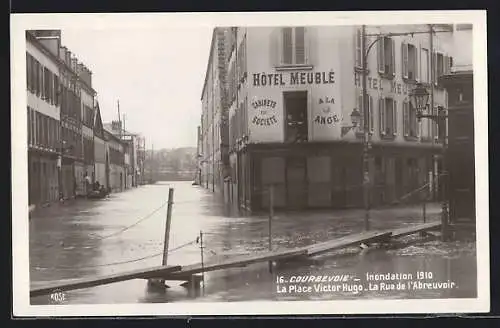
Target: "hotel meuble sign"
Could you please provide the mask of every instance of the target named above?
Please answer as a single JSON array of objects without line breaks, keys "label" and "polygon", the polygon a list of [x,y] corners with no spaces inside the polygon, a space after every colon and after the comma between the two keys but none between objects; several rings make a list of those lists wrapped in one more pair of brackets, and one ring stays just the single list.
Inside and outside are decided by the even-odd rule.
[{"label": "hotel meuble sign", "polygon": [[335,84],[335,75],[333,71],[326,72],[324,71],[322,72],[300,72],[278,73],[253,73],[252,76],[253,86],[256,87],[274,86],[297,85],[312,85]]}]

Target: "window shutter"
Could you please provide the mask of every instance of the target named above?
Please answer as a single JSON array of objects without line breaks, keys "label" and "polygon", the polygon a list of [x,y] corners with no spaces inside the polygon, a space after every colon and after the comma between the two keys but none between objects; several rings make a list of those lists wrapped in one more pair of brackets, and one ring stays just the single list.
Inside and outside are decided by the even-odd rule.
[{"label": "window shutter", "polygon": [[420,82],[420,76],[421,76],[420,72],[421,54],[421,46],[418,47],[418,51],[416,46],[415,45],[415,80],[418,82]]},{"label": "window shutter", "polygon": [[445,75],[449,74],[450,69],[449,58],[448,56],[443,56],[444,66],[443,72]]},{"label": "window shutter", "polygon": [[403,41],[401,45],[402,59],[402,77],[404,78],[408,78],[408,48],[406,43],[404,42]]},{"label": "window shutter", "polygon": [[282,62],[281,57],[282,59],[282,54],[281,56],[282,50],[282,28],[277,28],[275,29],[274,29],[271,35],[269,47],[270,51],[269,55],[270,57],[271,63],[275,66],[279,66]]},{"label": "window shutter", "polygon": [[396,136],[397,134],[397,101],[395,100],[393,100],[393,109],[392,113],[393,117],[393,135]]},{"label": "window shutter", "polygon": [[363,64],[362,63],[362,54],[361,56],[362,46],[361,48],[362,37],[360,29],[356,29],[355,38],[355,66],[359,67],[361,68]]},{"label": "window shutter", "polygon": [[281,60],[282,64],[292,64],[293,58],[293,29],[288,27],[284,28],[282,28],[282,56]]},{"label": "window shutter", "polygon": [[395,62],[396,62],[395,57],[395,41],[394,39],[390,39],[391,41],[391,72],[392,76],[395,76],[396,67]]},{"label": "window shutter", "polygon": [[379,125],[380,133],[383,137],[385,134],[386,129],[385,126],[385,100],[382,96],[380,99],[379,97]]},{"label": "window shutter", "polygon": [[303,27],[295,27],[294,30],[294,55],[295,59],[292,64],[304,64],[305,62],[305,28]]},{"label": "window shutter", "polygon": [[432,65],[433,81],[432,81],[436,86],[437,84],[438,77],[437,74],[438,70],[437,69],[437,56],[436,52],[433,52],[432,55]]},{"label": "window shutter", "polygon": [[406,101],[404,101],[403,104],[403,133],[406,138],[409,134],[409,105],[408,107],[409,103]]},{"label": "window shutter", "polygon": [[374,117],[373,110],[373,97],[371,96],[369,96],[369,129],[372,134],[374,131],[374,124],[373,119],[374,121],[373,115]]},{"label": "window shutter", "polygon": [[30,90],[30,64],[29,55],[30,54],[26,53],[26,84],[27,90]]},{"label": "window shutter", "polygon": [[310,35],[311,31],[307,27],[303,27],[304,39],[304,64],[311,64],[311,57],[310,59],[311,53],[310,55],[311,47],[311,39]]},{"label": "window shutter", "polygon": [[419,122],[416,116],[416,112],[414,108],[411,108],[411,109],[413,112],[413,117],[414,123],[416,127],[417,138],[420,138],[421,134],[421,122]]},{"label": "window shutter", "polygon": [[384,73],[385,71],[385,67],[384,48],[384,38],[381,39],[381,40],[377,42],[377,51],[378,69],[379,73]]}]

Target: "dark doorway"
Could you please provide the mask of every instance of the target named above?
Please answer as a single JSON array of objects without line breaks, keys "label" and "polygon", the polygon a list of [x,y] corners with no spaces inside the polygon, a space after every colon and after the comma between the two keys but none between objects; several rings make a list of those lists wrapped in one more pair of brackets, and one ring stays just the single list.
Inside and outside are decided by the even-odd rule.
[{"label": "dark doorway", "polygon": [[284,99],[286,124],[285,129],[285,141],[289,143],[302,142],[307,142],[308,138],[307,101],[307,91],[297,91],[293,92],[284,92]]},{"label": "dark doorway", "polygon": [[293,157],[287,159],[286,172],[287,200],[287,207],[291,209],[302,209],[306,207],[308,197],[307,190],[307,175],[306,158],[302,157]]}]

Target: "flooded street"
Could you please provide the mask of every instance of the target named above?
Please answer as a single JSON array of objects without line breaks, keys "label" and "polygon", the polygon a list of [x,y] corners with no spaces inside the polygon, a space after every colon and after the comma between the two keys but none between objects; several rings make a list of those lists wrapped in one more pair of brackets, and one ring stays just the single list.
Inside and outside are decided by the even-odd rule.
[{"label": "flooded street", "polygon": [[[184,265],[197,263],[201,260],[200,248],[195,239],[203,232],[205,262],[215,256],[245,254],[268,250],[268,217],[264,215],[250,217],[226,216],[224,207],[211,192],[187,182],[160,182],[113,195],[103,200],[78,200],[38,210],[30,221],[30,278],[32,287],[54,282],[119,272],[161,265],[167,207],[168,187],[174,187],[174,200],[169,248],[168,265]],[[247,267],[206,273],[204,290],[196,298],[177,282],[169,282],[170,288],[163,292],[148,290],[146,281],[139,279],[86,289],[66,292],[67,304],[150,303],[154,302],[275,300],[383,298],[476,298],[476,256],[475,243],[431,241],[396,249],[377,249],[360,253],[358,248],[344,250],[335,256],[323,256],[307,263],[275,267],[270,275],[267,263],[254,264]],[[434,281],[454,281],[456,288],[440,290],[363,290],[357,293],[350,291],[302,294],[278,293],[276,280],[278,276],[290,277],[296,275],[350,275],[363,280],[370,273],[412,273],[415,279],[417,272],[430,272]],[[272,223],[273,249],[282,249],[308,245],[363,231],[363,210],[343,210],[285,214],[277,213]],[[371,225],[372,229],[384,229],[422,222],[421,206],[373,210]],[[427,209],[428,221],[439,219],[440,204],[429,204]],[[31,298],[32,304],[50,304],[47,296]]]}]

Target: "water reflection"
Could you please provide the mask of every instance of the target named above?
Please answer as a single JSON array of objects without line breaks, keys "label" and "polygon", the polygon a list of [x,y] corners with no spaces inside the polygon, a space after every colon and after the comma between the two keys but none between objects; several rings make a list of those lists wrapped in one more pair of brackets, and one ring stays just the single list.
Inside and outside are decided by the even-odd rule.
[{"label": "water reflection", "polygon": [[[95,201],[78,201],[49,208],[35,214],[30,223],[30,278],[33,285],[59,280],[98,275],[160,265],[162,256],[113,265],[109,265],[161,253],[165,226],[166,206],[133,228],[113,234],[133,224],[167,201],[169,186],[175,189],[170,241],[168,263],[183,265],[199,262],[201,258],[199,244],[193,243],[176,250],[178,246],[194,241],[203,230],[205,262],[224,255],[246,254],[268,249],[268,216],[264,214],[252,216],[230,212],[211,192],[187,182],[174,182],[145,186],[114,195],[108,199]],[[402,249],[382,248],[363,253],[357,248],[351,248],[304,262],[276,266],[270,275],[267,262],[246,267],[206,273],[202,296],[196,297],[177,282],[168,282],[170,287],[165,291],[149,288],[145,280],[135,280],[66,293],[68,302],[74,304],[113,303],[145,303],[191,301],[219,301],[366,298],[423,298],[446,297],[476,297],[476,267],[475,244],[457,242],[444,244],[440,242],[428,242],[424,244],[416,243]],[[432,272],[437,280],[454,280],[460,287],[452,290],[396,291],[388,292],[364,291],[358,294],[344,293],[285,295],[276,292],[276,276],[347,274],[362,277],[368,272],[418,272]],[[277,213],[272,222],[272,248],[279,249],[302,246],[342,236],[363,230],[363,212],[359,210],[340,211],[320,211],[312,213]],[[403,226],[421,221],[419,208],[372,211],[372,226],[376,229]],[[428,220],[438,217],[439,209],[438,205],[428,207]],[[44,296],[31,299],[33,304],[46,304],[49,300]]]}]

